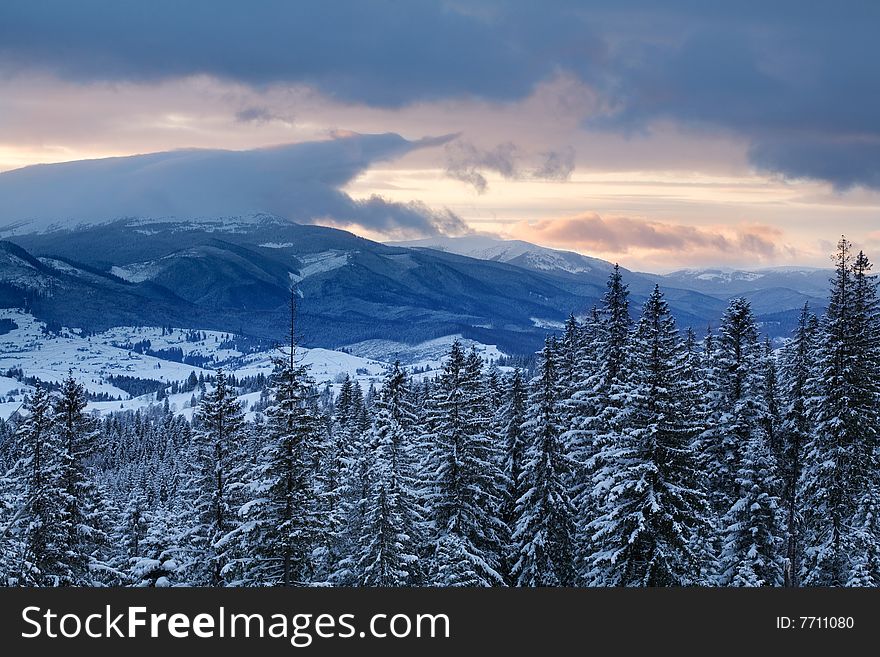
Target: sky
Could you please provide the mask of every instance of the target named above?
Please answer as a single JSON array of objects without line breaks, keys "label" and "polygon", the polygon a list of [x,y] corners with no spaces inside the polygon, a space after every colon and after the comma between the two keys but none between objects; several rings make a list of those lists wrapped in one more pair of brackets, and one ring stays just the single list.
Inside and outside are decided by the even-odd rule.
[{"label": "sky", "polygon": [[[0,221],[141,213],[194,214],[268,211],[300,221],[343,227],[369,238],[394,240],[477,232],[578,251],[637,269],[659,271],[701,266],[758,267],[777,265],[827,266],[840,233],[880,258],[880,38],[880,2],[821,2],[573,1],[257,0],[253,2],[144,0],[5,0],[0,5],[0,193]],[[108,158],[113,160],[46,167],[31,165]]]}]

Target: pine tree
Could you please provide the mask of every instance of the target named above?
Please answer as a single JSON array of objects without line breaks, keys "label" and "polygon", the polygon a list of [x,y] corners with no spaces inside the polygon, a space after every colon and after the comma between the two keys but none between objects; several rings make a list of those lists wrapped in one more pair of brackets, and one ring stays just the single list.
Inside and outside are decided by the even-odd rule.
[{"label": "pine tree", "polygon": [[606,390],[610,390],[614,383],[619,379],[627,359],[627,349],[632,320],[629,313],[628,287],[623,281],[619,266],[616,263],[607,283],[608,289],[603,299],[603,313],[605,317],[605,340],[601,347],[601,363],[603,382]]},{"label": "pine tree", "polygon": [[621,404],[613,425],[614,435],[602,444],[599,460],[601,464],[594,478],[594,488],[599,501],[600,515],[588,525],[596,551],[590,560],[589,582],[595,585],[635,586],[664,586],[701,584],[706,566],[705,546],[707,503],[701,489],[692,444],[700,428],[692,414],[685,377],[687,360],[672,317],[659,289],[655,288],[647,302],[634,334],[629,360],[618,375],[622,391]]},{"label": "pine tree", "polygon": [[59,396],[54,403],[54,425],[61,453],[60,473],[63,490],[63,510],[66,533],[64,539],[66,546],[66,565],[73,585],[90,585],[99,582],[98,573],[110,573],[106,561],[112,522],[107,513],[108,502],[94,482],[86,463],[96,453],[98,444],[98,427],[95,421],[84,412],[88,402],[84,387],[70,375],[62,382]]},{"label": "pine tree", "polygon": [[315,481],[315,466],[318,461],[321,433],[320,419],[313,403],[312,384],[307,373],[307,367],[298,362],[295,331],[296,291],[291,291],[291,314],[288,346],[276,360],[271,391],[272,404],[267,410],[267,440],[251,484],[254,498],[243,507],[247,533],[245,548],[251,557],[245,567],[244,581],[251,584],[289,586],[310,584],[314,572],[313,555],[323,523]]},{"label": "pine tree", "polygon": [[[878,538],[880,534],[880,498],[876,487],[870,487],[865,493],[858,506],[853,524],[852,553],[849,576],[845,586],[856,587],[880,587],[880,542]],[[875,459],[874,468],[880,467]]]},{"label": "pine tree", "polygon": [[736,481],[740,495],[723,519],[722,548],[720,562],[719,585],[726,586],[754,587],[761,586],[778,586],[783,583],[784,561],[781,548],[784,540],[779,503],[776,493],[778,489],[775,460],[762,431],[751,435],[743,451],[742,464],[737,473]]},{"label": "pine tree", "polygon": [[484,431],[486,419],[482,416],[481,383],[478,365],[466,354],[457,340],[452,346],[437,387],[435,404],[434,433],[428,437],[433,443],[430,468],[433,489],[430,500],[435,532],[434,583],[441,586],[488,586],[502,584],[503,578],[499,571],[501,544],[499,537],[506,527],[497,514],[501,493],[498,489],[501,479],[491,441]]},{"label": "pine tree", "polygon": [[725,514],[738,498],[736,479],[742,460],[742,451],[754,433],[765,432],[767,417],[764,377],[764,353],[758,339],[758,330],[748,301],[742,297],[731,300],[723,316],[718,337],[714,342],[709,364],[708,427],[700,439],[702,453],[701,457],[706,468],[713,507],[719,517]]},{"label": "pine tree", "polygon": [[556,345],[552,339],[547,339],[541,355],[540,375],[533,381],[528,420],[522,425],[528,437],[528,449],[517,487],[524,492],[516,503],[517,522],[512,537],[518,548],[518,559],[512,569],[518,586],[572,586],[575,580],[574,560],[575,520],[576,511],[568,495],[567,480],[571,469],[568,456],[560,439],[559,387]]},{"label": "pine tree", "polygon": [[369,442],[376,445],[376,449],[369,480],[365,517],[359,542],[360,554],[358,561],[360,584],[370,586],[411,586],[423,584],[424,577],[419,558],[423,534],[423,516],[418,504],[414,466],[412,459],[414,416],[409,399],[408,380],[397,361],[386,378],[375,403],[376,413]]},{"label": "pine tree", "polygon": [[780,417],[777,362],[769,336],[766,336],[763,348],[763,390],[765,414],[764,421],[764,429],[770,448],[774,455],[778,457],[782,451],[782,445],[778,433]]},{"label": "pine tree", "polygon": [[813,586],[844,586],[851,580],[853,561],[863,564],[868,555],[860,557],[855,553],[865,545],[858,534],[864,526],[857,517],[863,500],[870,499],[878,477],[875,459],[878,433],[880,357],[877,346],[878,319],[875,283],[866,276],[870,266],[861,252],[854,260],[849,242],[843,237],[838,244],[835,275],[828,307],[822,322],[818,365],[811,383],[816,392],[813,436],[807,448],[802,476],[804,495],[805,557],[803,567],[803,584]]},{"label": "pine tree", "polygon": [[783,350],[781,358],[781,388],[782,406],[780,432],[781,453],[780,464],[780,473],[782,480],[782,500],[785,510],[786,542],[785,551],[786,557],[785,586],[799,586],[802,545],[801,540],[801,526],[802,496],[800,485],[805,447],[810,437],[811,424],[809,407],[811,394],[809,386],[811,368],[815,354],[818,324],[806,303],[801,312],[794,334]]},{"label": "pine tree", "polygon": [[193,465],[195,469],[192,485],[195,494],[193,520],[194,524],[188,537],[193,549],[192,581],[203,585],[220,586],[227,582],[224,570],[229,561],[228,548],[220,542],[237,527],[235,510],[237,499],[233,474],[237,469],[236,459],[244,431],[244,413],[236,397],[235,390],[228,385],[224,370],[217,371],[214,388],[203,397],[196,414],[199,429],[194,436]]},{"label": "pine tree", "polygon": [[73,583],[75,578],[69,567],[66,540],[69,535],[68,525],[64,510],[65,492],[62,477],[62,464],[63,454],[58,435],[55,429],[51,398],[45,389],[39,386],[23,403],[24,418],[16,433],[17,447],[20,458],[16,467],[16,478],[21,487],[18,502],[21,512],[17,521],[17,532],[20,537],[20,547],[18,584],[28,586],[59,586]]},{"label": "pine tree", "polygon": [[602,465],[600,458],[604,446],[613,439],[612,423],[622,403],[621,388],[632,322],[629,312],[629,291],[616,264],[609,277],[601,309],[594,308],[581,330],[581,348],[578,360],[581,374],[566,405],[572,408],[574,414],[570,429],[562,435],[574,462],[570,485],[571,495],[577,510],[578,577],[581,584],[589,584],[592,559],[596,547],[592,542],[594,531],[590,526],[601,513],[591,482]]},{"label": "pine tree", "polygon": [[358,570],[359,544],[366,522],[370,475],[372,470],[376,447],[367,430],[362,429],[363,420],[367,417],[364,407],[361,389],[357,383],[346,378],[341,389],[333,429],[335,437],[335,457],[339,462],[339,488],[337,494],[338,517],[329,519],[336,529],[336,534],[332,537],[331,558],[335,565],[329,575],[330,581],[337,585],[354,586],[362,579]]},{"label": "pine tree", "polygon": [[[500,413],[501,418],[503,442],[502,472],[503,478],[502,500],[499,509],[499,518],[508,526],[507,534],[512,535],[517,519],[516,506],[523,493],[521,475],[526,457],[527,437],[523,427],[526,420],[527,404],[527,396],[521,370],[515,369],[508,383],[507,399]],[[513,583],[512,569],[518,558],[516,547],[510,542],[505,548],[502,555],[503,569],[507,583]]]}]

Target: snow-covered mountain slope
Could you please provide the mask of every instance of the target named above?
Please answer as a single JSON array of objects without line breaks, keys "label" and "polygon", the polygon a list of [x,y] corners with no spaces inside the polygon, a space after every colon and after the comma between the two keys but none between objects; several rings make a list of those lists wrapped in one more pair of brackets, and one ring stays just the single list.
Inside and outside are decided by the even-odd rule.
[{"label": "snow-covered mountain slope", "polygon": [[364,341],[344,347],[345,351],[363,358],[375,359],[390,363],[399,360],[402,364],[414,368],[427,369],[436,369],[440,367],[453,342],[457,339],[467,349],[475,348],[482,358],[488,362],[494,361],[504,356],[496,345],[486,345],[464,338],[460,335],[449,335],[415,345],[411,345],[390,340],[370,340]]},{"label": "snow-covered mountain slope", "polygon": [[[202,223],[170,222],[148,224],[133,220],[74,230],[14,236],[11,247],[37,258],[68,263],[74,272],[44,268],[65,293],[45,297],[35,312],[42,320],[99,331],[118,325],[197,326],[281,340],[290,284],[295,282],[302,299],[301,330],[305,345],[332,348],[372,339],[418,343],[446,335],[459,334],[482,343],[495,344],[507,352],[528,353],[540,347],[544,334],[531,323],[529,316],[561,322],[569,311],[592,306],[603,291],[605,275],[582,274],[584,281],[566,272],[540,271],[433,250],[390,247],[333,228],[299,225],[264,217],[240,232]],[[0,266],[0,306],[22,307],[25,294],[18,285],[4,298],[4,267]],[[20,278],[18,268],[9,277]]]},{"label": "snow-covered mountain slope", "polygon": [[[332,228],[296,224],[267,215],[243,217],[243,223],[129,220],[78,229],[22,234],[0,244],[0,307],[27,307],[42,321],[100,332],[119,325],[202,327],[272,340],[282,339],[291,282],[295,282],[302,300],[299,325],[304,345],[332,349],[375,339],[415,345],[451,334],[498,347],[507,354],[527,354],[539,350],[547,331],[555,329],[571,313],[582,315],[601,302],[611,264],[597,259],[520,242],[506,242],[479,237],[446,241],[446,245],[481,258],[430,248],[387,246]],[[702,331],[707,324],[717,324],[730,296],[762,292],[761,303],[773,317],[758,318],[774,337],[788,335],[806,296],[818,311],[822,302],[812,278],[785,272],[785,282],[769,275],[749,276],[750,290],[716,282],[707,271],[681,279],[622,271],[631,293],[631,309],[635,316],[656,283],[660,283],[678,323]],[[807,282],[807,293],[795,285]]]},{"label": "snow-covered mountain slope", "polygon": [[[63,328],[56,333],[49,333],[46,325],[20,309],[0,309],[0,319],[12,322],[13,328],[0,336],[0,412],[0,416],[12,414],[32,387],[9,375],[13,374],[28,380],[35,378],[48,383],[58,383],[70,372],[91,393],[108,396],[116,401],[93,402],[90,407],[100,411],[139,408],[155,401],[154,393],[131,399],[128,393],[111,382],[112,376],[163,382],[169,386],[174,382],[182,382],[192,375],[209,375],[220,366],[239,378],[272,373],[274,350],[269,347],[249,354],[236,349],[229,334],[213,331],[198,331],[152,327],[116,327],[100,334],[88,335],[77,329]],[[360,381],[365,388],[379,381],[388,366],[384,363],[346,353],[323,349],[300,349],[299,358],[319,385],[336,385],[346,373]],[[191,396],[188,392],[181,399],[185,401]]]},{"label": "snow-covered mountain slope", "polygon": [[822,298],[827,295],[832,271],[827,269],[789,266],[746,270],[719,268],[699,268],[678,270],[658,277],[662,284],[690,289],[712,295],[727,296],[760,290],[776,289],[785,289],[809,296]]},{"label": "snow-covered mountain slope", "polygon": [[458,237],[447,237],[441,236],[412,241],[390,242],[390,245],[418,248],[429,248],[480,259],[509,263],[537,271],[554,271],[575,274],[595,272],[606,273],[610,270],[611,264],[605,261],[573,252],[553,249],[518,240],[504,240],[482,235],[469,235]]},{"label": "snow-covered mountain slope", "polygon": [[[113,381],[135,380],[164,383],[166,392],[172,393],[172,383],[182,383],[191,376],[209,376],[220,368],[240,379],[261,374],[268,376],[273,372],[273,358],[279,353],[269,344],[255,346],[230,334],[216,331],[157,327],[116,327],[97,334],[88,334],[78,329],[63,328],[51,333],[45,324],[21,309],[0,309],[0,324],[4,331],[0,336],[0,417],[6,417],[18,410],[25,395],[33,390],[32,382],[36,379],[50,385],[59,383],[70,372],[91,393],[108,399],[89,403],[89,409],[102,413],[120,410],[135,410],[156,403],[155,392],[133,397]],[[364,389],[380,382],[392,361],[399,359],[410,369],[429,372],[440,368],[445,355],[454,340],[460,337],[452,335],[413,346],[387,341],[369,341],[343,351],[315,348],[297,350],[297,360],[308,367],[310,375],[319,387],[330,386],[336,393],[345,375],[358,381]],[[191,417],[191,391],[169,394],[169,403],[174,411]],[[496,347],[463,340],[468,349],[472,344],[486,361],[493,361],[505,355]],[[259,399],[259,393],[248,393],[239,399],[249,407]]]}]

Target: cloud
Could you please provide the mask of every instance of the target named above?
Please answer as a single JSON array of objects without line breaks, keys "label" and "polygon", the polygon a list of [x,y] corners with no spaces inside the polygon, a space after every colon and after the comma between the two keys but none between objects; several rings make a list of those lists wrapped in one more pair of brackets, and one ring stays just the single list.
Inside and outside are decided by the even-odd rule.
[{"label": "cloud", "polygon": [[132,216],[193,218],[200,217],[227,217],[265,211],[303,224],[327,219],[371,230],[410,235],[433,235],[443,232],[463,232],[466,228],[460,218],[446,211],[434,211],[421,204],[390,202],[377,196],[358,201],[340,190],[345,184],[376,162],[394,159],[414,150],[444,143],[444,137],[410,141],[394,133],[340,136],[327,140],[245,151],[205,150],[186,150],[28,167],[0,174],[0,231],[22,225],[28,230],[109,220]]},{"label": "cloud", "polygon": [[528,23],[511,16],[493,1],[457,6],[450,2],[395,2],[391,0],[340,0],[330,3],[319,0],[260,0],[245,4],[232,0],[151,0],[148,10],[131,3],[108,0],[84,0],[75,7],[63,0],[45,0],[37,5],[25,1],[11,0],[0,5],[0,59],[11,69],[26,67],[48,69],[67,79],[150,81],[201,73],[255,85],[283,83],[305,84],[339,100],[391,107],[418,101],[472,95],[506,101],[524,97],[537,82],[549,76],[555,64],[551,58],[535,58],[533,47],[523,49],[523,33],[544,24],[549,32],[564,21],[525,6],[521,11],[534,16]]},{"label": "cloud", "polygon": [[262,106],[250,106],[236,112],[235,117],[236,121],[240,123],[247,123],[262,124],[277,121],[289,124],[293,121],[290,116],[283,116],[272,111],[268,107]]},{"label": "cloud", "polygon": [[575,168],[575,151],[573,147],[569,146],[561,151],[549,151],[542,154],[544,160],[540,167],[533,172],[533,177],[539,179],[563,181],[569,179]]},{"label": "cloud", "polygon": [[752,146],[749,153],[751,161],[760,169],[772,172],[782,172],[785,176],[793,178],[809,178],[829,181],[840,191],[859,185],[880,190],[880,136],[830,139],[823,136],[795,136],[779,135],[761,140]]},{"label": "cloud", "polygon": [[536,168],[526,168],[522,161],[528,157],[515,143],[505,142],[487,150],[480,149],[468,141],[458,138],[446,145],[446,175],[452,178],[473,186],[476,191],[481,194],[487,191],[489,184],[483,172],[492,171],[509,180],[538,179],[561,181],[569,178],[575,167],[575,152],[571,146],[561,151],[550,151],[540,154],[541,162]]},{"label": "cloud", "polygon": [[[263,89],[275,86],[304,86],[336,102],[390,108],[455,99],[482,99],[498,105],[527,98],[540,84],[559,76],[579,81],[596,101],[583,106],[583,125],[592,131],[645,132],[662,122],[713,134],[732,135],[749,145],[754,166],[789,176],[817,178],[843,188],[860,184],[879,189],[880,77],[875,73],[880,50],[875,28],[880,22],[880,2],[825,3],[775,2],[700,3],[691,1],[548,0],[542,3],[494,0],[414,2],[379,0],[297,1],[151,0],[148,12],[139,4],[106,0],[7,0],[0,4],[0,73],[23,75],[40,71],[85,84],[100,81],[145,83],[204,75]],[[452,172],[478,189],[486,187],[485,167],[464,165]],[[566,159],[560,154],[550,160],[550,174],[564,175]],[[245,121],[260,114],[244,107]]]},{"label": "cloud", "polygon": [[741,260],[756,262],[769,261],[782,255],[791,255],[789,246],[782,243],[783,233],[774,227],[755,224],[745,224],[728,228],[699,227],[624,217],[603,218],[594,212],[577,216],[513,224],[509,231],[511,237],[547,245],[606,255],[638,254],[643,259],[648,253],[655,259],[694,261],[705,255],[710,261]]}]

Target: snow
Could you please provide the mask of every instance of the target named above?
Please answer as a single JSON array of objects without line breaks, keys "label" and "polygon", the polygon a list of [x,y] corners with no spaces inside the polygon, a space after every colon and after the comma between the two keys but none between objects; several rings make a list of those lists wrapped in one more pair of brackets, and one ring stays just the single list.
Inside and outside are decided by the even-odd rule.
[{"label": "snow", "polygon": [[467,350],[474,346],[485,361],[496,360],[506,355],[495,345],[487,345],[465,338],[459,334],[452,334],[413,345],[387,340],[369,340],[346,346],[344,349],[360,357],[376,359],[388,363],[398,360],[403,364],[412,368],[422,368],[439,369],[442,365],[446,355],[454,341],[458,340]]},{"label": "snow", "polygon": [[709,280],[726,282],[737,281],[754,281],[763,278],[765,274],[754,271],[731,271],[709,270],[701,272],[687,272],[692,274],[693,278],[700,280]]},{"label": "snow", "polygon": [[268,242],[257,245],[264,248],[277,249],[289,248],[294,246],[294,244],[290,242],[281,243],[275,242]]},{"label": "snow", "polygon": [[43,257],[37,259],[42,263],[58,271],[66,273],[78,273],[80,270],[61,260]]},{"label": "snow", "polygon": [[[272,351],[244,354],[232,348],[219,349],[228,334],[216,331],[199,331],[205,338],[192,342],[187,340],[188,329],[173,329],[164,336],[158,327],[118,327],[85,338],[75,329],[63,328],[59,335],[44,335],[45,324],[20,309],[0,309],[0,318],[12,319],[18,327],[0,337],[0,375],[13,368],[21,369],[25,377],[34,377],[47,382],[61,382],[70,370],[89,392],[108,394],[123,401],[90,402],[89,409],[100,413],[142,408],[155,403],[155,393],[128,400],[128,393],[108,383],[109,376],[116,375],[164,381],[169,384],[186,380],[191,373],[209,375],[220,366],[239,378],[260,374],[269,375],[273,372]],[[330,385],[336,392],[347,373],[365,388],[380,382],[387,368],[387,363],[342,352],[319,348],[298,350],[298,360],[309,366],[311,375],[319,386]],[[212,359],[204,368],[137,353],[123,347],[149,339],[153,352],[177,347],[186,356],[200,356]],[[0,404],[0,417],[7,417],[18,409],[25,394],[33,389],[8,376],[0,376],[0,396],[6,400]],[[189,404],[192,392],[169,395],[169,405],[175,411],[189,418],[193,415]],[[259,392],[241,397],[248,408],[259,398]],[[10,400],[9,391],[19,390]]]},{"label": "snow", "polygon": [[[220,367],[239,378],[273,373],[275,350],[267,350],[244,354],[227,344],[220,348],[230,335],[219,331],[197,331],[199,340],[192,341],[193,332],[187,329],[121,326],[85,338],[78,329],[64,328],[56,335],[45,334],[45,324],[21,309],[0,309],[0,318],[12,319],[18,327],[0,337],[0,417],[7,417],[17,410],[31,388],[5,375],[10,369],[20,369],[25,377],[34,377],[42,381],[58,383],[70,372],[91,393],[106,393],[116,400],[89,403],[88,409],[102,414],[122,410],[136,410],[157,403],[153,393],[130,399],[128,393],[110,383],[108,378],[115,375],[163,381],[169,384],[184,381],[192,374],[209,376]],[[393,361],[398,359],[410,368],[427,370],[414,376],[418,379],[440,369],[452,343],[457,339],[469,350],[473,345],[487,363],[505,356],[496,346],[482,344],[455,334],[413,345],[384,340],[371,340],[352,345],[341,351],[319,348],[297,350],[297,361],[308,366],[310,375],[321,389],[327,385],[337,394],[346,375],[359,382],[363,389],[379,384]],[[209,360],[203,368],[132,351],[127,346],[149,340],[151,352],[179,349],[185,357],[201,357]],[[192,391],[168,395],[169,408],[191,420],[193,412],[191,405]],[[249,410],[259,399],[259,392],[240,396],[240,401]],[[315,261],[326,265],[332,259],[328,256]]]},{"label": "snow", "polygon": [[291,274],[291,279],[298,282],[310,276],[340,268],[348,264],[349,256],[349,252],[336,250],[330,250],[323,252],[301,256],[299,258],[303,265],[299,270],[299,275]]},{"label": "snow", "polygon": [[533,268],[544,271],[557,271],[561,270],[571,273],[585,273],[591,271],[591,267],[574,264],[560,254],[549,250],[542,249],[529,252],[525,255],[526,259]]},{"label": "snow", "polygon": [[546,329],[564,329],[564,323],[558,321],[538,318],[534,317],[530,317],[530,321],[532,321],[533,325],[539,328]]},{"label": "snow", "polygon": [[118,266],[113,266],[110,271],[111,274],[129,282],[138,283],[152,279],[160,270],[159,266],[154,262],[144,262],[131,264],[124,267]]},{"label": "snow", "polygon": [[608,266],[603,261],[573,252],[556,250],[519,240],[504,240],[482,235],[470,235],[459,237],[435,237],[418,240],[401,242],[389,242],[390,245],[406,247],[430,248],[484,260],[509,262],[523,255],[531,268],[543,271],[563,271],[576,274],[593,271],[597,266],[604,269],[601,265]]}]

